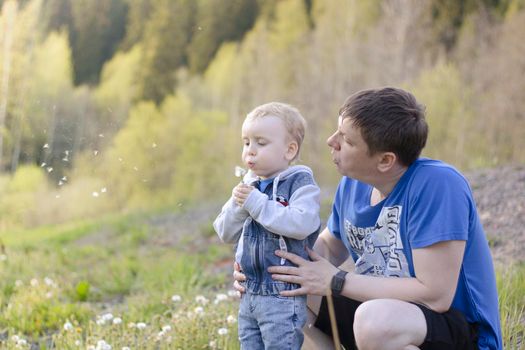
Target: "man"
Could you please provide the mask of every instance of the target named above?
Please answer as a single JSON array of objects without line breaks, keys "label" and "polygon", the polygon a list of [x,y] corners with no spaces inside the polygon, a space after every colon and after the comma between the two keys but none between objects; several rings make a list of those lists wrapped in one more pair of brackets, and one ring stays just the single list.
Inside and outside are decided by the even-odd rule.
[{"label": "man", "polygon": [[[298,266],[275,266],[268,268],[275,280],[301,284],[301,288],[280,293],[285,296],[309,294],[309,307],[315,312],[315,296],[324,296],[332,289],[339,334],[345,349],[502,349],[497,293],[491,256],[468,184],[459,172],[443,162],[418,157],[426,143],[428,131],[423,108],[410,93],[396,88],[359,91],[347,99],[340,110],[337,131],[327,139],[337,169],[343,175],[337,190],[327,228],[320,234],[308,261],[290,253],[276,251],[276,255],[289,260]],[[325,301],[323,297],[315,326],[327,334],[332,334]],[[236,287],[241,290],[237,281],[244,279],[242,273],[235,271]]]}]

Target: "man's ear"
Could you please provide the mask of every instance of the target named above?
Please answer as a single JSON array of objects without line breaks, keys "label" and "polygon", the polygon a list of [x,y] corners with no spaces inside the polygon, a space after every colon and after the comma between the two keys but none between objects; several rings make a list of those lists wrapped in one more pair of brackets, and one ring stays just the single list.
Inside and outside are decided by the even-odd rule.
[{"label": "man's ear", "polygon": [[297,154],[298,150],[298,145],[296,141],[292,141],[288,143],[288,147],[285,156],[285,158],[290,162],[294,159]]},{"label": "man's ear", "polygon": [[381,152],[378,156],[380,157],[379,160],[377,167],[379,171],[384,173],[388,171],[394,166],[397,161],[397,156],[395,153],[391,152]]}]

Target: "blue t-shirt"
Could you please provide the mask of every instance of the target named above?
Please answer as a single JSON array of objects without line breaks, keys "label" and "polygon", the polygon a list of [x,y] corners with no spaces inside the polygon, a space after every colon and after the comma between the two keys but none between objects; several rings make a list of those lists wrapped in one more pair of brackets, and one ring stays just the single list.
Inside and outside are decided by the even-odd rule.
[{"label": "blue t-shirt", "polygon": [[479,330],[478,345],[480,349],[502,349],[502,345],[497,293],[494,270],[488,245],[468,183],[461,174],[452,167],[442,162],[421,157],[411,165],[403,175],[387,198],[374,206],[370,205],[372,186],[344,176],[337,189],[331,215],[327,226],[334,236],[341,239],[355,261],[356,273],[388,277],[415,277],[412,255],[412,250],[429,246],[442,241],[455,240],[466,240],[466,246],[452,307],[463,312],[469,322],[478,324]]}]

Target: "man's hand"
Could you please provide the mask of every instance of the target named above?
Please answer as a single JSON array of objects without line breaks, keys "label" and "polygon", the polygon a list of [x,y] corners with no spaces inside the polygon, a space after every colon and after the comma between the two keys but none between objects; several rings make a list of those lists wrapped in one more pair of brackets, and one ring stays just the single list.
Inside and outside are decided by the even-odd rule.
[{"label": "man's hand", "polygon": [[254,188],[255,187],[242,183],[233,188],[232,195],[234,199],[234,200],[239,207],[242,207],[245,201],[251,192]]},{"label": "man's hand", "polygon": [[239,283],[246,280],[246,279],[245,275],[241,272],[240,266],[238,262],[234,262],[234,270],[233,275],[234,281],[233,288],[240,293],[244,293],[245,292],[245,288]]},{"label": "man's hand", "polygon": [[329,262],[314,251],[307,248],[308,253],[312,261],[306,260],[295,254],[278,250],[274,253],[278,256],[286,259],[298,266],[272,266],[268,268],[274,280],[300,284],[300,288],[293,290],[280,292],[282,296],[294,296],[307,294],[320,295],[326,295],[333,275],[337,273],[338,269]]}]

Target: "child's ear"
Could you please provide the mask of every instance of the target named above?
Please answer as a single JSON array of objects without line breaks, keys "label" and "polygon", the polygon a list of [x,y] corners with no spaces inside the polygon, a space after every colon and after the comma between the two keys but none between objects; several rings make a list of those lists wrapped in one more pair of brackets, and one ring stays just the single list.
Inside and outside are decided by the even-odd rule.
[{"label": "child's ear", "polygon": [[288,143],[288,146],[287,151],[285,155],[285,158],[290,162],[294,159],[297,154],[298,150],[298,145],[296,141],[292,141]]}]

